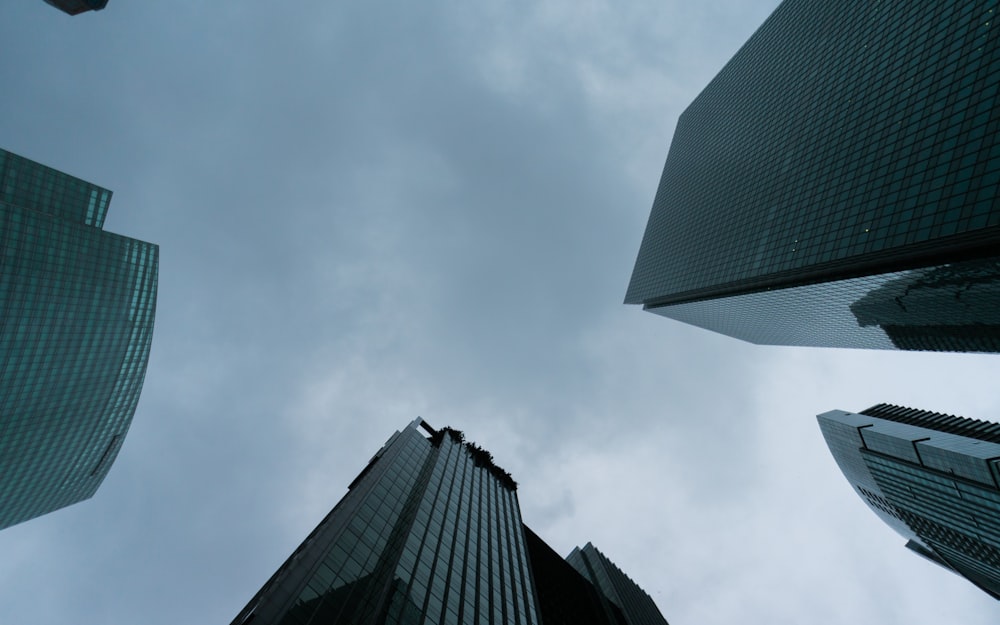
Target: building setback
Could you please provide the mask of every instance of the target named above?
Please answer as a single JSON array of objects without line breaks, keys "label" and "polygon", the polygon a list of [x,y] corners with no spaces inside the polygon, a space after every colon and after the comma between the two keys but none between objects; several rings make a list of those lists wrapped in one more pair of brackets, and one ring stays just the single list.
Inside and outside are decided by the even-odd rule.
[{"label": "building setback", "polygon": [[1000,424],[881,404],[857,414],[836,410],[817,416],[821,431],[838,465],[857,493],[878,516],[907,540],[906,547],[931,561],[964,577],[996,599],[1000,599]]},{"label": "building setback", "polygon": [[560,556],[529,528],[525,527],[529,557],[544,625],[631,625],[618,605],[614,603],[565,559]]},{"label": "building setback", "polygon": [[147,368],[155,312],[158,263],[158,246],[102,231],[112,192],[0,149],[0,529],[91,497],[104,479],[120,449],[136,408]]},{"label": "building setback", "polygon": [[651,597],[598,549],[588,542],[583,548],[576,547],[567,558],[567,562],[600,590],[610,601],[621,609],[628,625],[667,625],[667,621],[662,616]]},{"label": "building setback", "polygon": [[680,116],[625,299],[652,312],[755,343],[949,351],[1000,352],[1000,105],[1000,39],[997,0],[941,0],[893,5],[865,0],[785,0]]},{"label": "building setback", "polygon": [[462,433],[447,427],[437,431],[419,418],[388,440],[351,484],[347,493],[234,619],[233,625],[399,625],[522,625],[586,623],[597,625],[631,625],[614,606],[603,611],[604,596],[522,524],[514,479],[494,463],[489,452],[465,441]]}]

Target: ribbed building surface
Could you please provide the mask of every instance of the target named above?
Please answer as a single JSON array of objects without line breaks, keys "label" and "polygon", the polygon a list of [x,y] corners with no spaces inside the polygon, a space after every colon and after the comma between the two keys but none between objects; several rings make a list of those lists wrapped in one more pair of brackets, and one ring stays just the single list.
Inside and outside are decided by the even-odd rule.
[{"label": "ribbed building surface", "polygon": [[998,0],[937,0],[893,5],[865,0],[785,0],[687,109],[678,123],[625,299],[656,313],[755,343],[952,351],[1000,351],[1000,186],[1000,38],[997,31]]},{"label": "ribbed building surface", "polygon": [[1000,599],[1000,424],[883,404],[857,414],[840,411],[831,411],[818,416],[821,431],[839,467],[860,496],[878,516],[905,538],[907,547],[932,561],[961,575],[995,598]]},{"label": "ribbed building surface", "polygon": [[630,625],[621,609],[567,561],[559,555],[529,528],[525,526],[528,550],[541,613],[545,625]]},{"label": "ribbed building surface", "polygon": [[478,623],[536,625],[540,622],[535,602],[514,482],[493,465],[487,453],[464,443],[461,435],[453,430],[423,428],[431,437],[420,434],[421,419],[394,435],[352,484],[347,494],[233,621],[237,625],[244,623],[294,625],[319,624],[400,624],[439,623],[451,625]]},{"label": "ribbed building surface", "polygon": [[156,303],[158,246],[102,231],[112,192],[0,149],[0,453],[0,529],[91,497],[104,479],[120,449],[136,409],[148,362]]},{"label": "ribbed building surface", "polygon": [[613,603],[621,610],[628,625],[668,625],[666,621],[649,595],[591,543],[587,543],[583,548],[576,547],[567,557],[567,561],[579,572],[592,583]]}]

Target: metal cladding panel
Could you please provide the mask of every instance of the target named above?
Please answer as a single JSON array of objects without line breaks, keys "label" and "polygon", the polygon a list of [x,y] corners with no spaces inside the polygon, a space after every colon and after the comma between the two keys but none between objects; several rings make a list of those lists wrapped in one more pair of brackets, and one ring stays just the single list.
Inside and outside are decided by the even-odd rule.
[{"label": "metal cladding panel", "polygon": [[915,270],[886,273],[674,304],[649,307],[650,312],[757,344],[938,351],[1000,352],[1000,259],[992,257]]}]

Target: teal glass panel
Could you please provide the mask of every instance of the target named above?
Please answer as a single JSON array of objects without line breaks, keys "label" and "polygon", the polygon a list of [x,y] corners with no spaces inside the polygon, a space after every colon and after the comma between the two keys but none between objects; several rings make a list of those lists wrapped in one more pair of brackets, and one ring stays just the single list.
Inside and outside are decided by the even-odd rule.
[{"label": "teal glass panel", "polygon": [[144,380],[151,343],[156,304],[158,246],[100,230],[110,192],[8,152],[0,151],[0,404],[0,529],[93,496],[115,460],[133,418]]}]

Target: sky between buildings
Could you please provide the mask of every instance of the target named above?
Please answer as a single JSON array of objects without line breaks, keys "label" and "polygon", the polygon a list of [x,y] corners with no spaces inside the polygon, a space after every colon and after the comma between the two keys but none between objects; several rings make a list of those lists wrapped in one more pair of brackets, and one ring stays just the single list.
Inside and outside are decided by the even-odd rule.
[{"label": "sky between buildings", "polygon": [[775,0],[456,2],[204,1],[111,2],[105,11],[71,18],[39,1],[0,5],[0,146],[115,191],[105,230],[161,244],[159,307],[146,386],[122,453],[95,499],[0,532],[0,623],[226,624],[336,501],[385,438],[417,416],[464,430],[518,480],[523,518],[560,553],[591,540],[650,593],[672,625],[996,623],[998,605],[970,584],[912,555],[851,491],[824,445],[813,415],[834,408],[858,410],[883,401],[996,421],[1000,413],[998,356],[762,347],[711,334],[621,304],[677,116],[776,6]]}]

